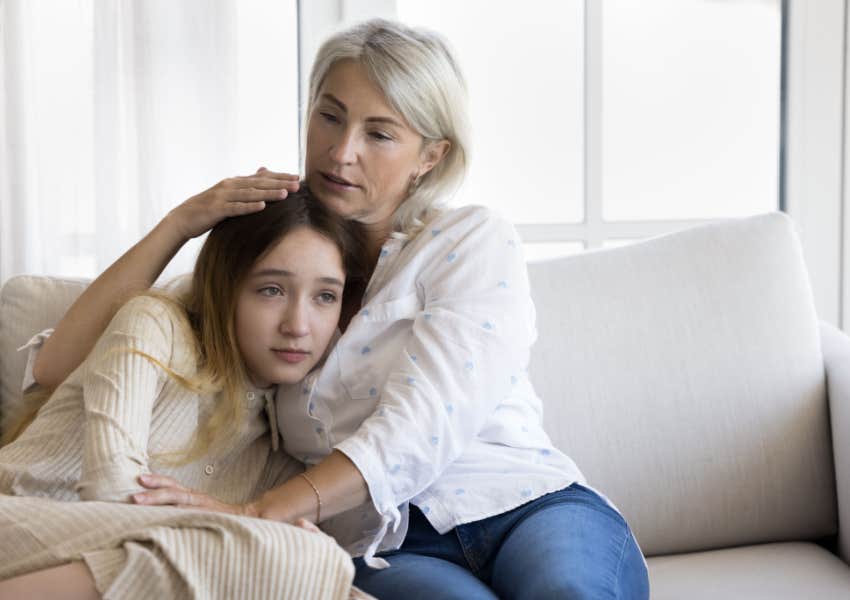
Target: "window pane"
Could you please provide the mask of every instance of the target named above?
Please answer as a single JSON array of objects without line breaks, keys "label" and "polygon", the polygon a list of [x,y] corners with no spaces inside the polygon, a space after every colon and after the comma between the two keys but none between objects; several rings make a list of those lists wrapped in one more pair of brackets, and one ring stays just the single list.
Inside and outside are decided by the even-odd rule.
[{"label": "window pane", "polygon": [[530,0],[520,3],[485,0],[430,0],[397,0],[398,19],[413,25],[426,26],[445,35],[457,53],[469,86],[473,141],[471,169],[464,188],[455,200],[455,204],[483,204],[493,207],[515,223],[558,222],[580,222],[583,218],[583,109],[584,13],[582,0]]},{"label": "window pane", "polygon": [[779,0],[742,0],[734,2],[711,0],[605,0],[602,5],[603,73],[603,213],[605,220],[631,220],[732,217],[774,210],[778,207],[778,168],[780,112],[781,9]]}]

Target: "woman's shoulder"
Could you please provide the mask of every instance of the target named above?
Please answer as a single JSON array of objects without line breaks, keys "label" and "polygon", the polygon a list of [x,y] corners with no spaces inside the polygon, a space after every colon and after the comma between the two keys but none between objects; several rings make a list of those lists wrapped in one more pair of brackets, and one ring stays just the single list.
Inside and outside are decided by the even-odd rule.
[{"label": "woman's shoulder", "polygon": [[478,205],[465,205],[460,207],[444,209],[435,214],[428,222],[428,226],[433,236],[439,233],[451,233],[458,234],[475,230],[514,230],[513,225],[499,213],[490,207]]}]

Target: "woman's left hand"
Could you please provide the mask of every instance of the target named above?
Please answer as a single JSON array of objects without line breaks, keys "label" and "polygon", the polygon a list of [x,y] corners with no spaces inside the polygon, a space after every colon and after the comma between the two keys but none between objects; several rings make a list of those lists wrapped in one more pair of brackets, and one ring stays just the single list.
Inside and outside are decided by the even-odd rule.
[{"label": "woman's left hand", "polygon": [[173,478],[161,475],[151,474],[147,474],[139,476],[139,483],[149,491],[133,494],[133,500],[136,504],[150,506],[168,505],[183,508],[192,508],[243,516],[258,516],[252,504],[230,504],[219,501],[203,493],[191,490],[183,486]]}]

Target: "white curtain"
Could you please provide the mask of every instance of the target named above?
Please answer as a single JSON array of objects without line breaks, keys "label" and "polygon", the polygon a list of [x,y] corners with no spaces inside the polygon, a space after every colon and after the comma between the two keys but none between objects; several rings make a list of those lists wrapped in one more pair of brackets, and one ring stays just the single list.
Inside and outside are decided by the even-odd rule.
[{"label": "white curtain", "polygon": [[[0,0],[0,261],[0,283],[19,273],[91,277],[99,273],[154,225],[172,207],[223,178],[253,172],[259,166],[298,172],[298,118],[297,13],[295,0],[8,0]],[[190,270],[199,241],[185,247],[166,272],[166,277]]]}]

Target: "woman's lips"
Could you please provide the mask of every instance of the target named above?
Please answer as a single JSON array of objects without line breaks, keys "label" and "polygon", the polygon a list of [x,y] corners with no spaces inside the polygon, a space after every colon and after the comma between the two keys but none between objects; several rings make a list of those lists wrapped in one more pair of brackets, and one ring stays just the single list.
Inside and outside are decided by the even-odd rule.
[{"label": "woman's lips", "polygon": [[350,190],[359,187],[353,183],[343,178],[324,172],[319,172],[325,184],[329,187],[340,190]]},{"label": "woman's lips", "polygon": [[310,354],[309,352],[301,350],[279,349],[274,349],[273,351],[278,358],[288,363],[292,364],[299,363],[308,358]]}]

